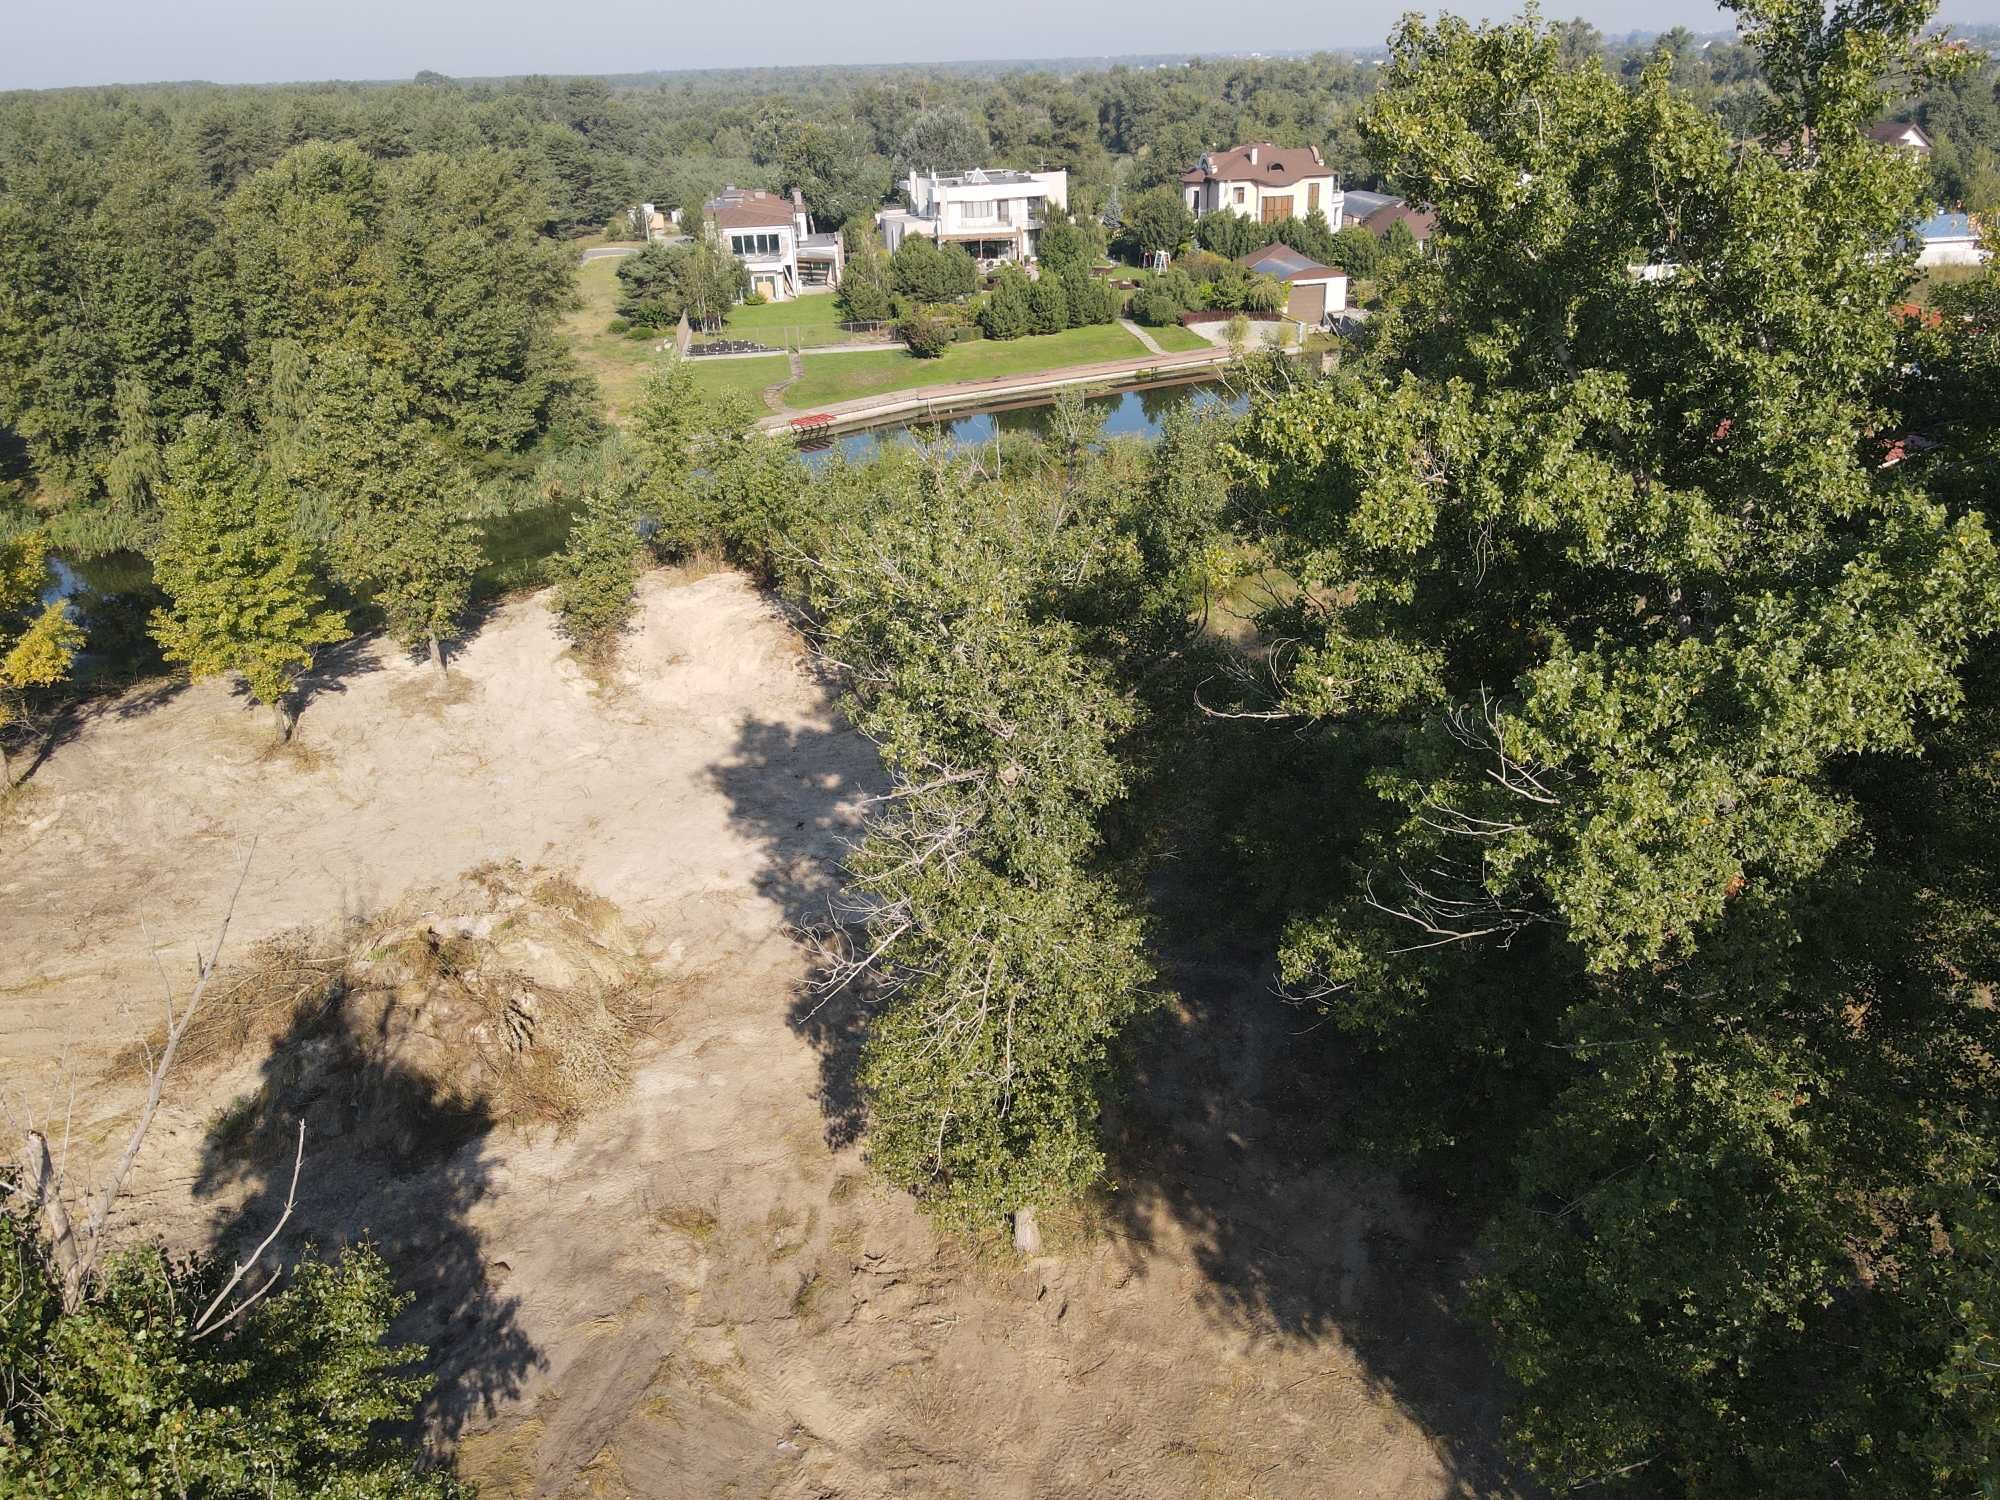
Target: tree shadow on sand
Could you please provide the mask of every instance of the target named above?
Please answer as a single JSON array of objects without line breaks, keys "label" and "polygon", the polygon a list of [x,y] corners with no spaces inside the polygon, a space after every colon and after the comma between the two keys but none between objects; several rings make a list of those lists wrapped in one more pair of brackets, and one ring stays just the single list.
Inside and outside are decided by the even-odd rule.
[{"label": "tree shadow on sand", "polygon": [[[879,759],[865,739],[845,729],[750,720],[741,727],[733,755],[711,773],[713,782],[729,798],[733,823],[765,852],[756,887],[783,912],[787,924],[802,933],[823,928],[833,917],[830,901],[839,889],[839,866],[859,828],[860,802],[883,782]],[[868,1012],[862,996],[852,989],[828,994],[808,985],[794,999],[787,1019],[794,1030],[811,1042],[820,1060],[819,1098],[827,1143],[837,1148],[853,1143],[861,1135],[865,1118],[856,1078]]]},{"label": "tree shadow on sand", "polygon": [[468,1215],[490,1190],[492,1166],[487,1138],[495,1122],[483,1101],[452,1095],[386,1048],[387,1013],[381,1034],[355,1034],[342,1016],[337,995],[327,1006],[302,1012],[267,1052],[259,1087],[226,1108],[209,1131],[195,1187],[197,1197],[228,1196],[230,1206],[218,1213],[213,1232],[217,1254],[246,1253],[283,1215],[300,1123],[305,1127],[305,1158],[294,1215],[270,1253],[271,1263],[290,1265],[308,1242],[328,1254],[364,1237],[376,1244],[412,1301],[395,1323],[392,1340],[423,1342],[431,1351],[424,1368],[437,1380],[416,1415],[424,1435],[448,1444],[474,1419],[490,1418],[545,1361],[518,1323],[519,1299],[504,1292],[505,1265],[487,1262]]},{"label": "tree shadow on sand", "polygon": [[[1203,1279],[1195,1300],[1203,1315],[1231,1330],[1304,1343],[1334,1338],[1357,1356],[1366,1380],[1428,1433],[1455,1497],[1533,1493],[1499,1450],[1502,1384],[1478,1335],[1456,1312],[1469,1268],[1468,1235],[1449,1215],[1413,1202],[1385,1175],[1338,1156],[1330,1136],[1340,1087],[1336,1038],[1274,994],[1262,953],[1244,948],[1182,962],[1169,952],[1159,962],[1179,1001],[1134,1039],[1131,1087],[1105,1123],[1116,1191],[1107,1198],[1114,1237],[1137,1267],[1159,1255],[1165,1229],[1189,1245]],[[749,721],[732,755],[714,774],[739,831],[766,851],[760,887],[800,929],[826,923],[845,842],[858,834],[858,796],[882,781],[871,747],[849,731]],[[793,1000],[789,1023],[817,1049],[826,1138],[835,1146],[857,1141],[866,1125],[856,1074],[869,1019],[865,998],[850,991],[829,995],[808,984]]]}]

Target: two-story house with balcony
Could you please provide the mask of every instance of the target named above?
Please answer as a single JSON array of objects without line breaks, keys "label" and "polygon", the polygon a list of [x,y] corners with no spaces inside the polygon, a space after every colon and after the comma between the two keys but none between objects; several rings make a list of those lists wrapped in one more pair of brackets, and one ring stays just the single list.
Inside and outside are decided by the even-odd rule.
[{"label": "two-story house with balcony", "polygon": [[1033,172],[976,168],[960,174],[912,173],[903,186],[910,207],[884,210],[875,217],[886,247],[892,253],[909,234],[920,234],[940,243],[959,243],[984,267],[1007,261],[1028,262],[1035,258],[1037,241],[1047,215],[1067,212],[1067,170]]},{"label": "two-story house with balcony", "polygon": [[843,246],[839,234],[815,234],[801,197],[795,189],[790,200],[763,190],[747,190],[729,186],[703,206],[718,238],[749,270],[752,291],[774,301],[787,300],[805,291],[837,288],[844,266]]},{"label": "two-story house with balcony", "polygon": [[1303,219],[1316,211],[1323,213],[1331,229],[1337,231],[1344,225],[1344,196],[1337,173],[1327,166],[1316,147],[1281,148],[1267,141],[1207,154],[1181,178],[1185,203],[1198,216],[1222,210],[1266,223],[1289,217]]}]

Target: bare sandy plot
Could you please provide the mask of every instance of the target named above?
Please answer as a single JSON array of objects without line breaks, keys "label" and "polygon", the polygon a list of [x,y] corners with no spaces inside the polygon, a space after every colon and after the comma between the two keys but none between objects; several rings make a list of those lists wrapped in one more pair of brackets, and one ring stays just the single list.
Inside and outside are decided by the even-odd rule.
[{"label": "bare sandy plot", "polygon": [[[1254,976],[1224,968],[1176,975],[1186,1001],[1159,1028],[1120,1128],[1119,1187],[1091,1216],[1048,1223],[1049,1253],[1031,1260],[937,1236],[908,1202],[866,1178],[850,1081],[860,1012],[810,995],[789,926],[816,911],[874,758],[835,721],[785,622],[739,577],[651,578],[616,682],[594,685],[565,655],[538,601],[502,607],[462,652],[453,691],[434,696],[424,668],[370,643],[335,664],[303,715],[298,753],[266,754],[266,722],[216,685],[104,707],[52,751],[0,834],[0,1056],[17,1091],[52,1080],[60,1051],[99,1062],[153,1022],[154,946],[181,953],[213,927],[249,835],[261,834],[232,949],[281,930],[376,913],[497,859],[565,873],[617,905],[664,982],[668,1008],[639,1053],[629,1094],[569,1132],[446,1120],[391,1160],[358,1118],[317,1126],[291,1247],[371,1233],[419,1297],[407,1331],[434,1344],[439,1381],[425,1419],[492,1496],[1431,1496],[1497,1493],[1490,1373],[1445,1306],[1463,1272],[1458,1256],[1381,1180],[1326,1161],[1321,1077]],[[268,1225],[283,1194],[282,1167],[227,1153],[225,1122],[291,1066],[281,1046],[183,1080],[142,1165],[141,1204],[192,1239]],[[110,1131],[110,1101],[83,1127],[84,1148]]]}]

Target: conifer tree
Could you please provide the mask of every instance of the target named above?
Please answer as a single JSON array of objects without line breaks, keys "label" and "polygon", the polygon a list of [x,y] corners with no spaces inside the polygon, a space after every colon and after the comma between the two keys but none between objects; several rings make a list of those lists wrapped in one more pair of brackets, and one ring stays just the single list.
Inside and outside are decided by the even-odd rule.
[{"label": "conifer tree", "polygon": [[372,367],[359,355],[343,349],[318,362],[299,390],[304,406],[292,440],[280,443],[286,476],[297,496],[327,531],[328,547],[343,581],[372,593],[397,641],[412,648],[424,648],[441,676],[445,672],[444,645],[457,638],[476,572],[485,559],[471,478],[415,413],[410,391],[391,369]]},{"label": "conifer tree", "polygon": [[344,616],[329,606],[281,488],[245,454],[245,439],[214,418],[195,417],[167,452],[161,537],[153,559],[155,579],[170,601],[154,614],[150,628],[168,660],[185,664],[195,681],[229,672],[239,673],[256,701],[272,709],[279,740],[289,739],[294,719],[286,701],[301,672],[311,665],[316,647],[348,638]]}]

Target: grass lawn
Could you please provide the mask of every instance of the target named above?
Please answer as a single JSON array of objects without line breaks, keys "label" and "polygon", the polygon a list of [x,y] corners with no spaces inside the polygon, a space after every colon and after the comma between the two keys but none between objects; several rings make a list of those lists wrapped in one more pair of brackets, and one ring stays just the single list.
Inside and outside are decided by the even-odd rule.
[{"label": "grass lawn", "polygon": [[789,361],[783,354],[750,358],[716,359],[689,358],[688,362],[698,387],[708,395],[743,393],[756,400],[764,388],[787,377],[789,373]]},{"label": "grass lawn", "polygon": [[653,347],[657,340],[636,341],[605,332],[607,323],[614,317],[619,288],[615,274],[623,258],[606,257],[581,264],[577,269],[577,285],[582,305],[565,318],[561,332],[581,367],[596,379],[604,400],[606,418],[616,423],[630,410],[648,373],[657,366],[661,356]]},{"label": "grass lawn", "polygon": [[804,376],[785,393],[786,406],[800,411],[847,400],[927,385],[1031,373],[1068,366],[1141,356],[1149,352],[1123,328],[1110,324],[1068,330],[1064,333],[1005,341],[978,340],[954,345],[938,359],[920,360],[903,350],[852,354],[807,355]]},{"label": "grass lawn", "polygon": [[738,305],[725,317],[725,337],[750,339],[776,347],[811,347],[850,342],[860,337],[838,327],[840,317],[833,292],[808,293],[786,302],[771,302],[758,306]]},{"label": "grass lawn", "polygon": [[1148,333],[1163,350],[1170,353],[1198,350],[1211,347],[1208,341],[1184,326],[1176,324],[1147,329]]}]

